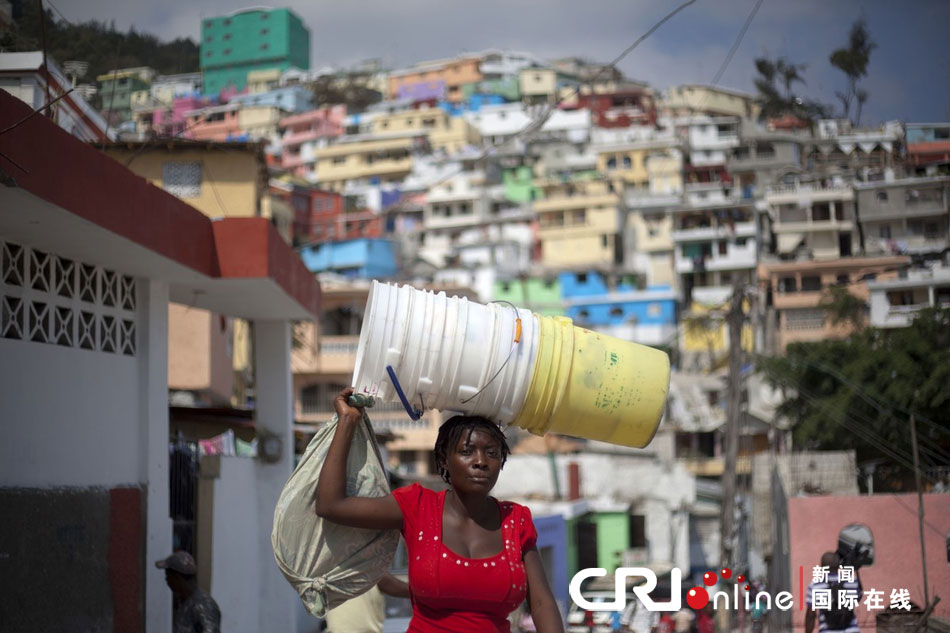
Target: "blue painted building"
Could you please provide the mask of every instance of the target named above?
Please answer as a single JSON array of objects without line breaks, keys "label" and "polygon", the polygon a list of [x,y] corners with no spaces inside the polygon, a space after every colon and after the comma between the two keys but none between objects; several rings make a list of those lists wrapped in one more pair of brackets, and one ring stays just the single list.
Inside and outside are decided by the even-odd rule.
[{"label": "blue painted building", "polygon": [[314,109],[312,91],[300,85],[293,85],[279,88],[265,92],[236,95],[230,99],[229,103],[237,103],[246,106],[275,106],[289,113],[303,113]]},{"label": "blue painted building", "polygon": [[677,296],[672,287],[664,285],[652,286],[639,290],[633,277],[624,277],[611,287],[600,272],[565,272],[558,275],[566,314],[579,326],[602,332],[607,335],[648,345],[665,345],[671,342],[676,332],[677,306]]},{"label": "blue painted building", "polygon": [[533,521],[538,534],[537,547],[549,577],[548,579],[553,593],[564,614],[571,603],[568,593],[569,579],[568,575],[567,528],[565,518],[559,514],[545,516],[534,516]]},{"label": "blue painted building", "polygon": [[328,242],[302,248],[300,254],[307,268],[314,273],[323,272],[332,272],[351,278],[387,279],[397,275],[398,269],[395,250],[392,242],[385,239],[372,239],[367,238],[335,242]]},{"label": "blue painted building", "polygon": [[505,99],[501,95],[485,94],[473,94],[470,98],[458,103],[444,101],[440,101],[437,105],[451,116],[459,116],[467,112],[478,112],[483,106],[494,105],[498,105],[506,103]]}]

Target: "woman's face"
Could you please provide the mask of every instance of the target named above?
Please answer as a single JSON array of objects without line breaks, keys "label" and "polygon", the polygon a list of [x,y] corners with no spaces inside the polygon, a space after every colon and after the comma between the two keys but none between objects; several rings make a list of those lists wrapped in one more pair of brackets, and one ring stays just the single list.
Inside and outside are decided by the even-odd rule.
[{"label": "woman's face", "polygon": [[452,486],[460,492],[481,493],[486,494],[492,489],[496,482],[502,466],[502,450],[500,444],[488,432],[476,429],[463,433],[455,447],[450,448],[446,457],[446,466]]}]

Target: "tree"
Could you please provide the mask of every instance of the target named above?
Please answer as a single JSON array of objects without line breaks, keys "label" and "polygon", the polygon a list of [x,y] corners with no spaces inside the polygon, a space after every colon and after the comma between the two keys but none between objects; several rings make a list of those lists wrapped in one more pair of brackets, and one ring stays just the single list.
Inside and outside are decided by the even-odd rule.
[{"label": "tree", "polygon": [[858,87],[859,80],[866,75],[871,52],[877,45],[870,37],[864,19],[859,19],[853,23],[850,32],[847,46],[833,51],[829,59],[830,63],[844,73],[847,78],[847,90],[843,92],[837,91],[836,95],[843,106],[843,117],[850,119],[852,103],[857,103],[856,115],[853,121],[856,125],[860,122],[861,112],[869,94]]},{"label": "tree", "polygon": [[865,328],[844,339],[790,344],[784,357],[760,357],[756,365],[769,383],[784,390],[788,396],[777,412],[791,421],[794,445],[802,449],[838,450],[855,449],[859,461],[884,459],[894,466],[889,474],[885,471],[876,473],[875,490],[912,490],[913,475],[910,465],[910,447],[909,414],[916,412],[922,467],[950,464],[950,347],[950,309],[929,308],[920,312],[909,327],[893,330]]},{"label": "tree", "polygon": [[823,104],[802,98],[793,93],[793,85],[797,83],[806,84],[801,73],[807,68],[806,64],[795,64],[782,57],[773,60],[767,57],[761,57],[754,60],[755,66],[759,76],[753,80],[758,93],[756,101],[760,105],[762,118],[775,118],[790,114],[804,120],[827,117],[828,108]]}]

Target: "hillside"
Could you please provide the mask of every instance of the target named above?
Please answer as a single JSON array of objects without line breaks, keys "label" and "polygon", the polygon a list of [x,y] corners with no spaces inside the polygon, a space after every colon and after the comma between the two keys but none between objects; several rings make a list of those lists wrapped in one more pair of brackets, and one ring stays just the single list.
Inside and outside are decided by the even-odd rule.
[{"label": "hillside", "polygon": [[[199,47],[192,39],[180,38],[170,42],[161,42],[153,35],[137,32],[132,28],[126,33],[118,32],[113,23],[94,21],[72,24],[60,19],[52,10],[47,10],[45,22],[47,53],[61,65],[70,59],[89,62],[88,70],[82,82],[95,83],[95,77],[115,68],[150,66],[162,75],[199,71]],[[21,51],[40,50],[42,41],[40,12],[36,2],[23,2],[14,7],[15,28],[0,37],[0,48],[4,51]]]}]

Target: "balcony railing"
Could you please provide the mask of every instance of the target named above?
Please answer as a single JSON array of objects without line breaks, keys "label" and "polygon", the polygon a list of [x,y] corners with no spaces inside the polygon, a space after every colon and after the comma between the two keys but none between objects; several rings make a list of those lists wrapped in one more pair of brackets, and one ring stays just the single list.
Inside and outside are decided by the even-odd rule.
[{"label": "balcony railing", "polygon": [[321,340],[319,346],[319,353],[327,355],[356,355],[358,348],[358,339],[356,340]]}]

